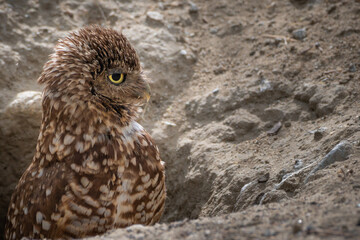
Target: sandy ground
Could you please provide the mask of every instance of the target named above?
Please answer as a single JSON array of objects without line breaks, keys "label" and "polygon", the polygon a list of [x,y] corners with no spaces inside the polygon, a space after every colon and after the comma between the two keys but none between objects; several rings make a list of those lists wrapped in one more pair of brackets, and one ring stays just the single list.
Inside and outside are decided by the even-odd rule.
[{"label": "sandy ground", "polygon": [[[162,158],[166,162],[168,196],[165,213],[160,224],[150,227],[137,226],[107,234],[106,238],[133,239],[359,239],[360,233],[360,4],[358,0],[335,1],[331,0],[273,1],[264,0],[182,1],[72,1],[15,1],[0,2],[0,206],[1,227],[4,225],[6,210],[11,193],[22,173],[32,159],[40,123],[40,86],[36,84],[36,80],[57,39],[66,35],[68,31],[90,24],[99,24],[123,31],[133,44],[140,55],[144,71],[149,77],[153,91],[152,99],[140,121],[155,139],[159,146]],[[26,95],[16,95],[24,91],[36,91]]]}]

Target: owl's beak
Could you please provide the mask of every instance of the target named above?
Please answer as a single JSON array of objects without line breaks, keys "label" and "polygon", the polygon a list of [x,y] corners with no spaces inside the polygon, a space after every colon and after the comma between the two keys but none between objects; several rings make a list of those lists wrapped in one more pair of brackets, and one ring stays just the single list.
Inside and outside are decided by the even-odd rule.
[{"label": "owl's beak", "polygon": [[143,98],[146,99],[146,103],[147,101],[148,103],[151,96],[151,91],[150,87],[148,83],[146,83],[146,90],[144,92]]}]

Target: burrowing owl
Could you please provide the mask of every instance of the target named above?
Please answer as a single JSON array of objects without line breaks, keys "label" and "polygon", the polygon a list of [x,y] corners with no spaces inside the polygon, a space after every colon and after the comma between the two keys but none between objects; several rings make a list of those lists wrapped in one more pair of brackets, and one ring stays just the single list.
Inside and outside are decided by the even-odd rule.
[{"label": "burrowing owl", "polygon": [[54,52],[44,67],[38,82],[45,85],[42,102],[43,110],[42,124],[33,161],[22,176],[14,192],[9,206],[5,234],[7,239],[18,239],[24,236],[32,238],[77,238],[99,234],[111,229],[125,227],[134,224],[153,224],[159,220],[163,212],[165,199],[164,164],[160,159],[158,149],[149,135],[136,121],[138,106],[150,97],[150,89],[142,74],[139,59],[134,49],[123,35],[114,30],[96,26],[92,26],[71,33],[57,44]]}]

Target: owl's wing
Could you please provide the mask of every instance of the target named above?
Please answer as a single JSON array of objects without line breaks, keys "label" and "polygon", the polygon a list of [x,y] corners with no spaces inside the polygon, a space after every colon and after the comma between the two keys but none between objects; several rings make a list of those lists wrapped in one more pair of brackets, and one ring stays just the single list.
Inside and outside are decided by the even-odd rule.
[{"label": "owl's wing", "polygon": [[46,233],[54,231],[57,226],[53,223],[61,216],[56,213],[60,199],[64,193],[67,185],[67,181],[65,177],[69,173],[65,163],[55,162],[54,163],[45,168],[39,168],[36,163],[32,163],[24,173],[19,182],[12,196],[7,216],[6,230],[5,234],[7,239],[11,239],[15,235],[15,240],[24,236],[32,238],[42,238],[47,235]]},{"label": "owl's wing", "polygon": [[164,209],[165,195],[165,184],[164,165],[160,158],[158,149],[149,135],[138,123],[130,123],[128,128],[115,129],[105,134],[96,134],[91,137],[82,137],[88,139],[80,144],[74,140],[74,153],[65,159],[73,172],[72,178],[68,180],[69,189],[66,193],[66,200],[60,209],[69,215],[57,224],[64,224],[64,231],[71,236],[76,235],[81,236],[86,228],[86,235],[92,235],[104,232],[109,229],[128,226],[132,224],[153,224],[159,220]]},{"label": "owl's wing", "polygon": [[135,131],[118,130],[116,133],[91,135],[87,134],[75,135],[76,129],[72,131],[64,131],[64,134],[48,139],[49,136],[43,136],[44,141],[49,147],[49,151],[44,151],[40,148],[40,153],[35,154],[35,159],[24,174],[15,191],[9,211],[8,232],[17,236],[27,236],[33,238],[76,238],[99,234],[117,227],[123,227],[133,224],[153,224],[159,220],[164,209],[165,195],[165,183],[164,166],[160,158],[158,149],[149,135],[141,127]]}]

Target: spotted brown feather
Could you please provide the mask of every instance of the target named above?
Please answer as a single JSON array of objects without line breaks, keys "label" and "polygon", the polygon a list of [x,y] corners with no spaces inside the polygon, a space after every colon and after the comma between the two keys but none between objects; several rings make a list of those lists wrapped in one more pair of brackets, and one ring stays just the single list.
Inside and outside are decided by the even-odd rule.
[{"label": "spotted brown feather", "polygon": [[[164,208],[165,194],[165,182],[164,163],[160,160],[159,151],[149,134],[136,122],[138,107],[149,94],[149,87],[141,72],[139,59],[134,49],[123,35],[113,30],[96,26],[91,26],[72,33],[67,37],[59,41],[44,68],[38,82],[45,85],[42,104],[43,108],[43,117],[35,155],[32,162],[21,178],[14,192],[9,206],[5,234],[6,239],[19,239],[23,237],[36,238],[79,238],[103,233],[110,229],[124,227],[134,224],[153,224],[160,220]],[[117,86],[107,80],[108,71],[120,71],[127,75],[126,81]]]}]

